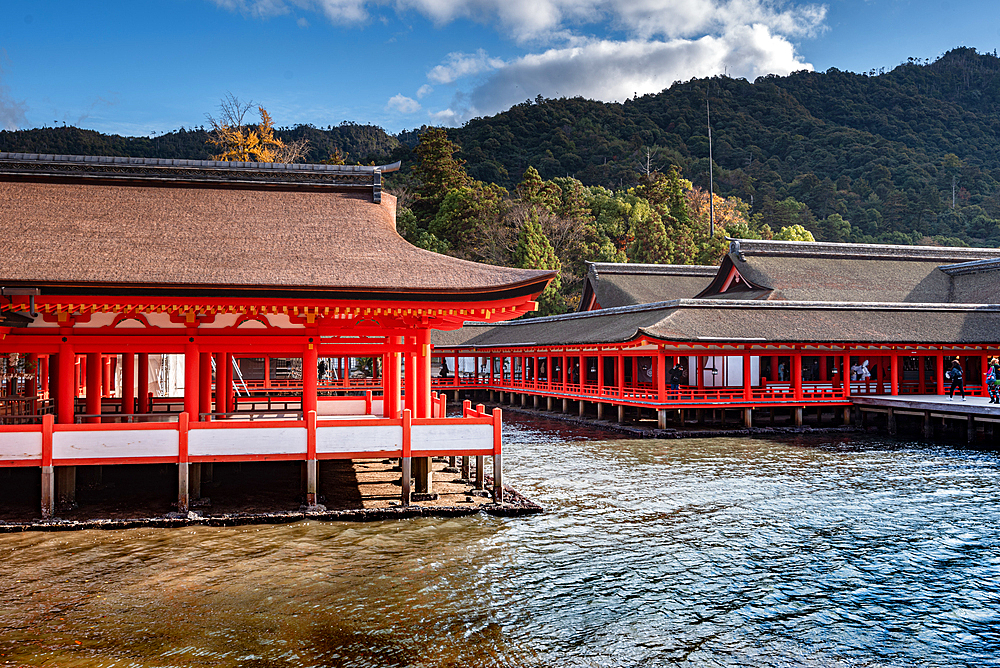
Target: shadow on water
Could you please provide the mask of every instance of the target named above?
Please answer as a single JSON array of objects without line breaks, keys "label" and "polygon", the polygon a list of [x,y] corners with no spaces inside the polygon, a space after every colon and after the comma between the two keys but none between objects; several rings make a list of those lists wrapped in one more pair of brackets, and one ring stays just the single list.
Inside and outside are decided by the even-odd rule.
[{"label": "shadow on water", "polygon": [[351,524],[308,522],[274,526],[2,535],[0,543],[0,664],[94,666],[624,666],[999,666],[1000,659],[1000,461],[997,454],[840,436],[786,439],[717,438],[668,441],[630,439],[556,422],[509,415],[506,420],[506,466],[509,484],[546,506],[547,513],[517,520],[484,516]]}]

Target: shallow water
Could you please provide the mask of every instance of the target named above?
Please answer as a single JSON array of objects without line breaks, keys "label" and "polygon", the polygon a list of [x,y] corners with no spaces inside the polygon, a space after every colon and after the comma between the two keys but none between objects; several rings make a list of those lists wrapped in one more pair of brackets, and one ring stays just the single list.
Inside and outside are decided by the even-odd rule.
[{"label": "shallow water", "polygon": [[1000,666],[1000,458],[997,454],[858,439],[782,441],[738,438],[667,441],[614,439],[555,423],[507,416],[506,460],[508,483],[546,507],[546,514],[527,518],[422,519],[366,524],[306,522],[281,526],[0,534],[0,664],[81,666]]}]

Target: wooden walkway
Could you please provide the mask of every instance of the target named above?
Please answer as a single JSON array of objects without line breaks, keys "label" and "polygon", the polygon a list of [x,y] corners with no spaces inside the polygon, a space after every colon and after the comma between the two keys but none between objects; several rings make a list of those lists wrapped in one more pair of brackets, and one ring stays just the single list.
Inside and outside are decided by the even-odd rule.
[{"label": "wooden walkway", "polygon": [[958,393],[951,401],[947,395],[908,395],[902,396],[880,395],[870,395],[853,397],[852,402],[856,408],[862,425],[866,417],[874,417],[878,414],[885,414],[886,426],[891,435],[896,435],[899,416],[923,418],[923,438],[932,439],[935,435],[935,426],[956,428],[960,425],[946,425],[944,421],[964,421],[967,432],[967,441],[974,442],[977,430],[993,432],[994,425],[1000,422],[1000,404],[991,404],[988,397],[967,396],[964,402]]}]

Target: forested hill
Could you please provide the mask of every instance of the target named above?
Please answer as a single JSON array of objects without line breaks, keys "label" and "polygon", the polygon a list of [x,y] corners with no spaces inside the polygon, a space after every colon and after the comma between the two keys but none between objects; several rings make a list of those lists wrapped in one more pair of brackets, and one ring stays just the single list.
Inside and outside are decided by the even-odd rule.
[{"label": "forested hill", "polygon": [[[633,182],[652,151],[651,166],[675,163],[695,185],[708,186],[707,98],[711,105],[716,193],[741,197],[774,228],[796,222],[831,240],[917,240],[921,236],[944,235],[977,244],[997,245],[1000,235],[1000,58],[963,48],[951,51],[933,63],[909,62],[885,73],[856,74],[834,70],[765,77],[754,82],[720,77],[677,84],[662,92],[613,105],[571,98],[526,102],[494,117],[474,120],[451,133],[472,176],[509,186],[518,181],[528,165],[536,167],[543,178],[572,175],[586,183],[615,187]],[[818,221],[836,212],[853,225],[849,236],[823,229]]]},{"label": "forested hill", "polygon": [[[708,187],[707,98],[711,105],[716,193],[742,199],[773,229],[800,223],[821,239],[912,243],[936,237],[939,243],[1000,244],[1000,58],[959,47],[935,61],[910,61],[886,72],[856,74],[834,70],[765,77],[753,82],[721,77],[679,83],[662,92],[614,104],[579,99],[537,99],[448,131],[471,178],[512,188],[532,165],[544,179],[573,176],[584,184],[617,189],[634,185],[648,168],[664,171],[673,163],[696,186]],[[204,159],[212,152],[203,129],[186,129],[151,137],[118,137],[71,127],[0,132],[0,151],[15,151],[150,156]],[[345,123],[332,127],[299,126],[276,133],[284,139],[309,138],[311,145],[307,160],[324,160],[338,149],[350,162],[377,163],[402,159],[407,168],[414,166],[418,130],[393,136],[374,126]],[[409,178],[406,172],[393,178],[397,185]]]}]

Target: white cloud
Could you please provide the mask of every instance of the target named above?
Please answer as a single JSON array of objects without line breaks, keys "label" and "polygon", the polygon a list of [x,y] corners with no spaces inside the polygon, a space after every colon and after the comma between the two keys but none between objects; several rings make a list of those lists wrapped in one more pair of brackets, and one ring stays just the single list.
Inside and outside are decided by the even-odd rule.
[{"label": "white cloud", "polygon": [[666,41],[631,40],[627,41],[593,40],[582,46],[553,49],[541,53],[527,55],[500,68],[472,90],[463,106],[453,103],[448,117],[458,124],[478,115],[491,114],[540,95],[544,97],[582,97],[606,101],[622,101],[636,94],[656,93],[679,81],[722,74],[752,80],[758,76],[771,73],[784,74],[813,67],[797,58],[792,44],[763,25],[736,27],[719,36],[705,36],[695,40],[681,39]]},{"label": "white cloud", "polygon": [[413,99],[402,95],[403,94],[397,94],[388,101],[386,109],[407,114],[414,113],[418,111],[422,108],[420,103]]},{"label": "white cloud", "polygon": [[433,92],[433,87],[428,84],[423,84],[417,91],[416,95],[418,99],[421,99]]},{"label": "white cloud", "polygon": [[441,25],[460,19],[467,19],[491,26],[496,25],[518,41],[543,40],[554,43],[589,25],[610,25],[634,38],[656,38],[667,39],[723,33],[738,26],[763,25],[777,33],[792,36],[810,35],[822,30],[827,8],[820,4],[800,4],[787,0],[617,0],[212,0],[217,6],[257,17],[267,17],[290,13],[292,8],[321,13],[334,23],[345,24],[366,22],[369,17],[368,8],[389,4],[398,12],[415,11]]},{"label": "white cloud", "polygon": [[310,24],[309,24],[308,20],[303,17],[299,17],[301,18],[297,19],[296,24],[301,28],[308,28]]},{"label": "white cloud", "polygon": [[503,67],[503,60],[489,57],[483,49],[479,49],[475,54],[468,54],[456,52],[448,54],[446,62],[431,69],[426,76],[432,81],[439,84],[446,84],[451,83],[460,78]]}]

